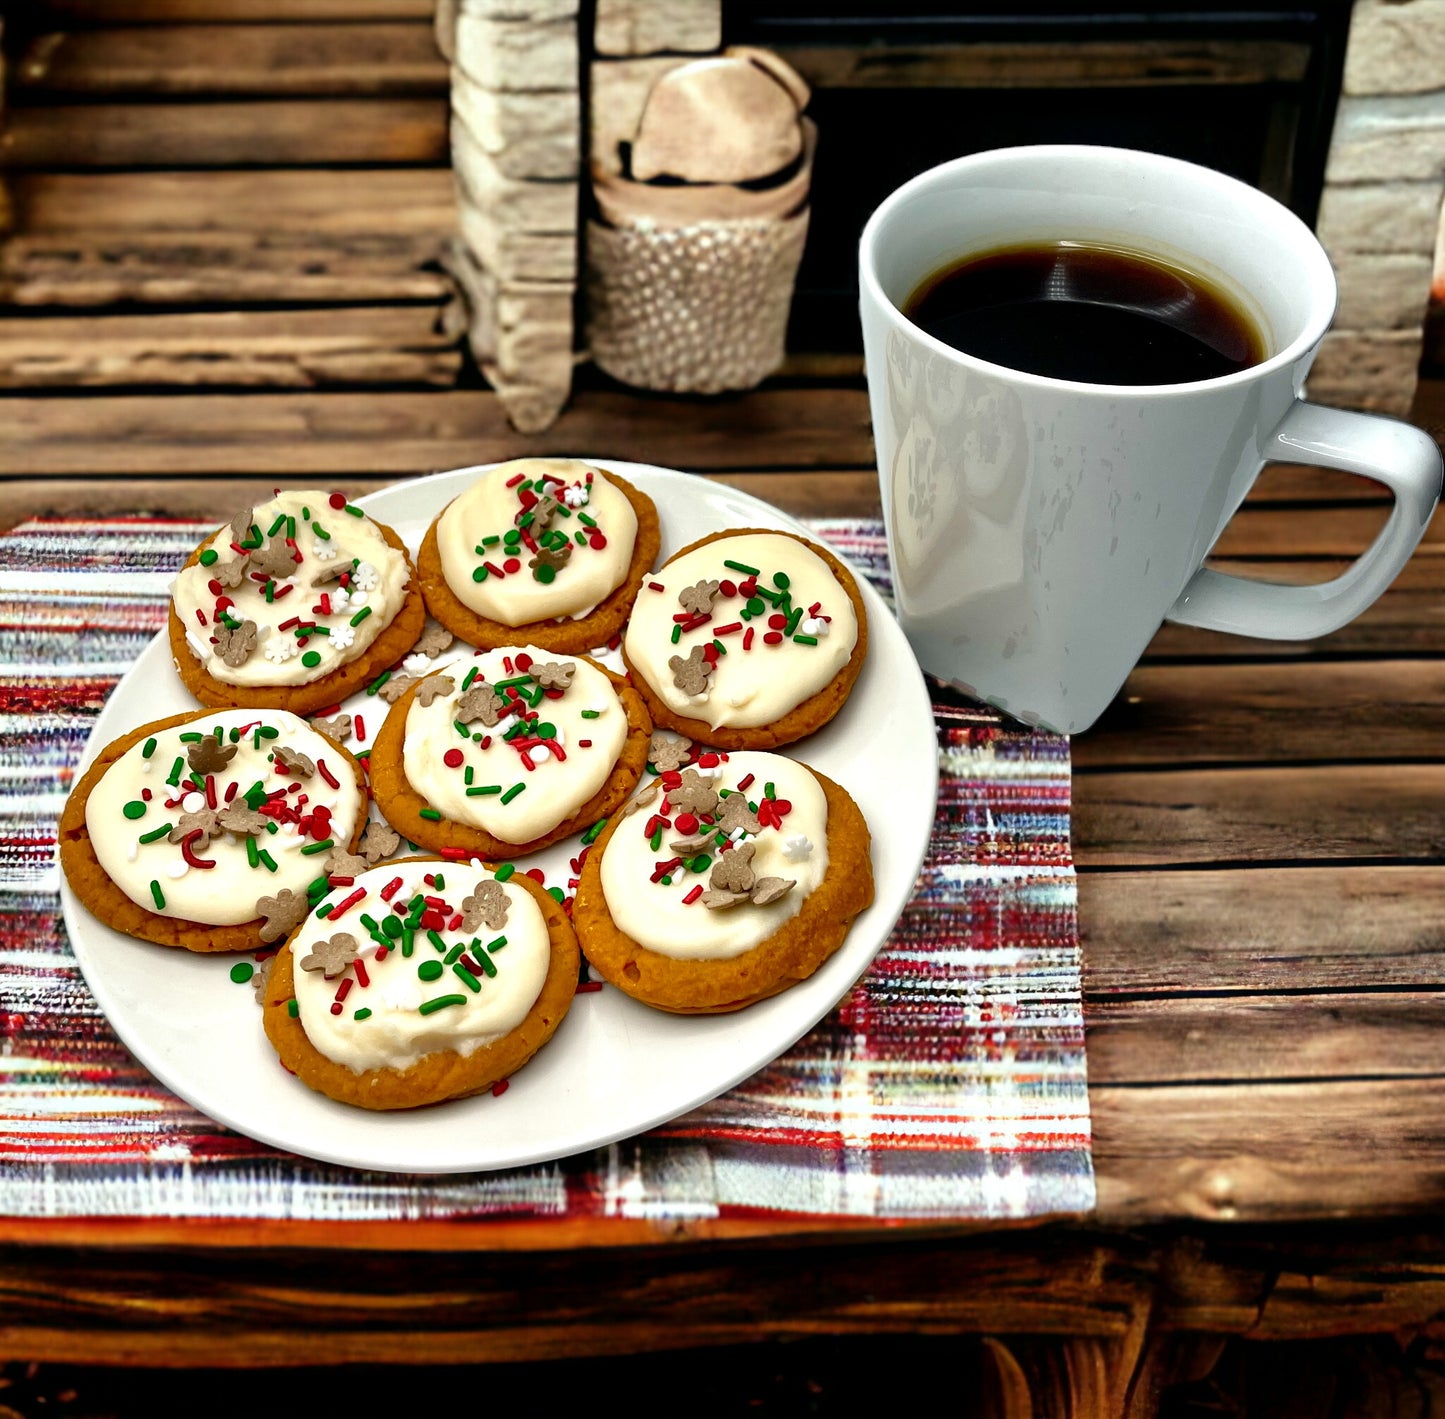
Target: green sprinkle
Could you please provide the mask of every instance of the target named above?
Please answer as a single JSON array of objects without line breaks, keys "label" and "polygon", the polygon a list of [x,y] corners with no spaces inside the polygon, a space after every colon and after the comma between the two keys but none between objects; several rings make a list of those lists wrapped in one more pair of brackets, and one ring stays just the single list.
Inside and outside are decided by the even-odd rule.
[{"label": "green sprinkle", "polygon": [[494,875],[495,879],[500,882],[505,882],[511,878],[515,872],[515,868],[513,864],[509,863],[504,863],[494,871]]},{"label": "green sprinkle", "polygon": [[245,838],[248,866],[253,869],[257,868],[260,864],[256,840],[248,834]]},{"label": "green sprinkle", "polygon": [[712,859],[708,854],[702,853],[688,861],[687,866],[694,874],[700,874],[707,871],[712,866]]},{"label": "green sprinkle", "polygon": [[158,910],[163,910],[166,906],[165,899],[158,880],[153,879],[150,883],[150,888],[153,899]]},{"label": "green sprinkle", "polygon": [[504,805],[508,804],[521,794],[525,790],[526,786],[525,782],[518,782],[505,792],[499,801]]},{"label": "green sprinkle", "polygon": [[136,820],[144,816],[147,811],[147,805],[140,799],[127,802],[123,807],[123,815],[130,820]]},{"label": "green sprinkle", "polygon": [[286,525],[286,514],[282,511],[267,531],[267,537],[273,537]]},{"label": "green sprinkle", "polygon": [[459,959],[466,948],[465,943],[457,942],[444,957],[443,964],[449,966],[454,965]]},{"label": "green sprinkle", "polygon": [[501,537],[497,535],[490,535],[483,538],[483,547],[490,548],[496,546],[502,541]]},{"label": "green sprinkle", "polygon": [[541,704],[546,695],[546,691],[545,687],[538,685],[534,694],[527,696],[527,692],[523,692],[524,697],[528,698],[529,707],[534,709]]},{"label": "green sprinkle", "polygon": [[750,576],[756,576],[761,575],[760,570],[742,563],[725,559],[724,566],[730,569],[735,570]]},{"label": "green sprinkle", "polygon": [[776,798],[775,785],[771,780],[764,785],[764,798],[769,800]]},{"label": "green sprinkle", "polygon": [[367,687],[366,693],[372,696],[376,695],[379,691],[391,677],[391,671],[387,671],[382,674]]},{"label": "green sprinkle", "polygon": [[533,678],[530,674],[526,674],[498,682],[492,687],[497,691],[504,691],[511,686],[519,687],[531,683]]},{"label": "green sprinkle", "polygon": [[662,830],[659,826],[650,837],[649,844],[654,854],[660,850],[662,838]]},{"label": "green sprinkle", "polygon": [[441,891],[445,889],[444,876],[439,872],[433,873],[433,883],[434,887],[437,891]]},{"label": "green sprinkle", "polygon": [[794,643],[816,646],[818,642],[815,637],[806,635],[796,635],[792,638]]},{"label": "green sprinkle", "polygon": [[313,522],[312,526],[315,536],[323,540],[331,540],[331,534],[318,522]]},{"label": "green sprinkle", "polygon": [[586,538],[585,534],[579,531],[574,534],[574,539],[577,545],[582,546],[586,546]]},{"label": "green sprinkle", "polygon": [[711,643],[718,653],[724,656],[727,652],[726,648],[718,639],[713,639]]},{"label": "green sprinkle", "polygon": [[363,518],[365,514],[363,510],[356,506],[348,503],[345,507],[345,511],[352,516],[359,518]]},{"label": "green sprinkle", "polygon": [[442,816],[441,811],[431,808],[419,809],[419,816],[430,821],[439,821]]},{"label": "green sprinkle", "polygon": [[681,624],[674,624],[671,634],[671,643],[675,645],[679,643],[682,632]]},{"label": "green sprinkle", "polygon": [[529,511],[519,518],[517,523],[518,529],[525,529],[530,527],[536,518],[533,513]]},{"label": "green sprinkle", "polygon": [[299,1007],[298,1002],[294,997],[287,1001],[287,1009],[288,1015],[292,1018],[297,1018],[299,1014]]},{"label": "green sprinkle", "polygon": [[796,631],[804,610],[800,606],[794,609],[784,630],[785,636],[792,636]]},{"label": "green sprinkle", "polygon": [[266,826],[268,833],[273,835],[279,832],[279,826],[273,819],[267,822]]},{"label": "green sprinkle", "polygon": [[419,1007],[420,1013],[428,1015],[453,1005],[465,1005],[467,999],[459,994],[446,995],[426,1002]]},{"label": "green sprinkle", "polygon": [[520,531],[514,528],[506,531],[504,535],[504,543],[508,546],[517,546],[520,542]]},{"label": "green sprinkle", "polygon": [[470,740],[471,736],[471,732],[468,726],[460,720],[454,720],[453,725],[462,738]]},{"label": "green sprinkle", "polygon": [[443,966],[440,961],[429,958],[421,962],[417,969],[418,977],[425,982],[431,982],[440,978],[443,973]]},{"label": "green sprinkle", "polygon": [[487,944],[486,950],[489,952],[494,952],[503,948],[507,945],[508,939],[504,934]]},{"label": "green sprinkle", "polygon": [[189,782],[199,791],[205,792],[205,779],[199,772],[192,770],[186,777]]},{"label": "green sprinkle", "polygon": [[580,711],[580,717],[586,719],[596,719],[600,717],[600,710],[588,710]]},{"label": "green sprinkle", "polygon": [[307,886],[308,895],[315,894],[322,897],[330,890],[330,886],[327,874],[323,872],[311,881]]},{"label": "green sprinkle", "polygon": [[756,596],[749,599],[747,603],[746,609],[750,616],[755,617],[761,615],[765,612],[766,608],[765,602],[759,597]]},{"label": "green sprinkle", "polygon": [[147,739],[143,747],[142,755],[144,759],[150,759],[154,752],[157,746],[157,740],[153,737]]},{"label": "green sprinkle", "polygon": [[296,520],[294,515],[287,515],[287,537],[294,540],[296,532]]},{"label": "green sprinkle", "polygon": [[[497,973],[497,967],[488,954],[478,952],[475,958],[482,971],[490,978],[495,977]],[[502,942],[505,944],[505,937]]]},{"label": "green sprinkle", "polygon": [[[164,836],[170,831],[173,825],[168,822],[155,829],[140,836],[138,840],[142,845],[155,841]],[[248,838],[248,842],[252,840]]]},{"label": "green sprinkle", "polygon": [[371,614],[372,608],[369,606],[364,606],[356,615],[352,617],[349,624],[353,627],[357,626]]},{"label": "green sprinkle", "polygon": [[244,984],[251,980],[255,973],[253,965],[248,962],[238,962],[230,968],[230,979],[236,984]]},{"label": "green sprinkle", "polygon": [[548,894],[560,905],[565,901],[565,893],[561,888],[555,887],[546,889]]},{"label": "green sprinkle", "polygon": [[466,789],[466,796],[485,796],[499,794],[503,791],[503,786],[499,784],[471,787]]},{"label": "green sprinkle", "polygon": [[215,564],[219,558],[219,554],[214,549],[208,548],[201,552],[198,559],[201,565],[209,567]]},{"label": "green sprinkle", "polygon": [[330,635],[330,628],[319,624],[306,627],[305,635]]},{"label": "green sprinkle", "polygon": [[462,683],[462,690],[465,691],[469,689],[478,672],[478,667],[473,665],[469,670]]},{"label": "green sprinkle", "polygon": [[536,737],[544,739],[555,739],[557,733],[556,726],[550,722],[541,722],[535,725],[534,730]]},{"label": "green sprinkle", "polygon": [[269,852],[264,849],[258,851],[258,856],[261,862],[271,873],[275,873],[278,869],[276,862]]},{"label": "green sprinkle", "polygon": [[330,915],[333,908],[334,904],[328,903],[316,909],[316,914],[318,918],[324,918]]},{"label": "green sprinkle", "polygon": [[555,579],[556,573],[555,568],[545,562],[539,564],[534,570],[534,577],[540,584],[551,584]]},{"label": "green sprinkle", "polygon": [[471,765],[464,766],[464,783],[469,786],[473,783],[474,771]]},{"label": "green sprinkle", "polygon": [[580,522],[589,527],[595,528],[597,524],[594,519],[587,514],[579,511],[577,515]]},{"label": "green sprinkle", "polygon": [[780,572],[776,572],[773,577],[774,585],[781,590],[785,590],[789,588],[790,584],[790,578],[786,573]]},{"label": "green sprinkle", "polygon": [[279,735],[279,730],[273,726],[265,725],[260,725],[257,730],[257,734],[264,739],[276,739]]},{"label": "green sprinkle", "polygon": [[334,840],[329,838],[322,841],[311,843],[299,850],[302,855],[314,855],[327,850],[334,846]]},{"label": "green sprinkle", "polygon": [[404,929],[401,920],[393,914],[389,913],[382,918],[381,929],[384,935],[391,940],[396,940],[400,938]]},{"label": "green sprinkle", "polygon": [[665,875],[660,880],[661,884],[666,885],[671,885],[673,878],[669,875]]},{"label": "green sprinkle", "polygon": [[596,840],[607,824],[608,819],[604,817],[595,822],[581,838],[582,845],[591,845]]},{"label": "green sprinkle", "polygon": [[453,973],[459,977],[474,994],[481,990],[481,982],[465,967],[458,962],[452,965]]},{"label": "green sprinkle", "polygon": [[181,773],[184,767],[185,763],[184,757],[179,756],[175,759],[170,773],[166,780],[167,784],[174,787],[179,785]]},{"label": "green sprinkle", "polygon": [[445,953],[447,949],[445,941],[438,932],[433,929],[429,929],[426,934],[436,950],[440,953]]},{"label": "green sprinkle", "polygon": [[401,947],[403,956],[409,958],[413,953],[414,947],[413,932],[411,928],[404,926],[401,939]]},{"label": "green sprinkle", "polygon": [[524,733],[527,727],[526,722],[519,719],[502,736],[503,740],[509,742],[513,739]]},{"label": "green sprinkle", "polygon": [[304,653],[302,657],[302,664],[308,668],[312,668],[319,664],[321,660],[320,652],[311,650]]},{"label": "green sprinkle", "polygon": [[372,1012],[368,1007],[363,1007],[354,1012],[353,1019],[359,1021],[370,1018]]}]

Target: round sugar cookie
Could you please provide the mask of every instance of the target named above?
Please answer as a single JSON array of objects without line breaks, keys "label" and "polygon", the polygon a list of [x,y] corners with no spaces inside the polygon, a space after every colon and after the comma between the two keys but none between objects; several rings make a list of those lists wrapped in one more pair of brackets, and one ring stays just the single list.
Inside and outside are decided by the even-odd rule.
[{"label": "round sugar cookie", "polygon": [[360,764],[338,744],[288,711],[198,710],[145,725],[108,744],[74,787],[60,818],[60,863],[71,886],[88,911],[117,930],[148,941],[198,952],[253,951],[284,938],[307,908],[308,890],[325,886],[327,874],[364,861],[354,856],[367,824],[367,797]]},{"label": "round sugar cookie", "polygon": [[852,574],[828,549],[792,533],[757,528],[714,533],[681,550],[649,578],[635,605],[622,644],[623,657],[655,723],[673,729],[695,741],[725,749],[769,749],[795,741],[823,726],[840,710],[860,672],[867,650],[866,610]]},{"label": "round sugar cookie", "polygon": [[465,641],[481,647],[530,644],[575,655],[602,646],[617,635],[660,548],[659,516],[651,499],[617,474],[569,458],[527,458],[505,463],[487,471],[446,507],[425,534],[418,557],[420,579],[430,614]]},{"label": "round sugar cookie", "polygon": [[550,1039],[571,1007],[581,962],[575,935],[563,909],[544,889],[521,873],[499,876],[483,865],[412,857],[384,864],[329,892],[294,931],[271,965],[262,993],[264,1029],[285,1067],[311,1088],[339,1102],[375,1110],[412,1108],[479,1093],[514,1074]]},{"label": "round sugar cookie", "polygon": [[194,551],[175,580],[168,626],[174,661],[182,682],[203,704],[282,708],[305,714],[338,703],[402,657],[414,645],[425,624],[425,604],[405,546],[392,529],[371,519],[342,495],[310,490],[285,492],[241,512]]},{"label": "round sugar cookie", "polygon": [[370,759],[370,782],[378,807],[390,823],[409,840],[435,851],[460,850],[493,859],[524,855],[588,828],[624,805],[646,766],[652,726],[641,697],[625,681],[586,656],[557,656],[537,646],[506,646],[458,662],[413,684],[394,704],[375,740]]},{"label": "round sugar cookie", "polygon": [[613,819],[583,863],[571,917],[587,960],[610,984],[648,1005],[674,1013],[705,1014],[738,1010],[807,978],[842,944],[853,921],[874,899],[869,830],[860,810],[843,788],[804,764],[771,753],[741,752],[723,756],[704,752],[692,766],[666,772],[641,793],[627,812]]}]

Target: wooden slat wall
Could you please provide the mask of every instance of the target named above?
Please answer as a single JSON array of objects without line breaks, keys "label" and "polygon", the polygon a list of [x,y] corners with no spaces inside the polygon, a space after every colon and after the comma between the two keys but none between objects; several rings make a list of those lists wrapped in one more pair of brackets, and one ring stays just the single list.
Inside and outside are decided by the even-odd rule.
[{"label": "wooden slat wall", "polygon": [[16,56],[0,161],[15,195],[15,233],[0,246],[0,385],[7,389],[111,387],[417,387],[455,384],[462,366],[455,292],[439,258],[455,227],[447,144],[447,66],[435,47],[430,3],[280,3],[76,2],[27,9],[10,45]]}]

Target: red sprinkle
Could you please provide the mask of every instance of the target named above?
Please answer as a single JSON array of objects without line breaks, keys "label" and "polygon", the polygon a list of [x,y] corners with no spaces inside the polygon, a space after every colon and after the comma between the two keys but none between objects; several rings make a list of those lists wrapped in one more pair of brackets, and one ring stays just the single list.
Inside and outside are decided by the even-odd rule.
[{"label": "red sprinkle", "polygon": [[375,955],[375,961],[379,963],[384,961],[389,953],[389,948],[385,946],[378,946]]},{"label": "red sprinkle", "polygon": [[650,589],[656,592],[665,592],[665,587],[661,582],[648,582],[649,589]]},{"label": "red sprinkle", "polygon": [[719,590],[724,597],[730,598],[736,596],[738,592],[737,586],[732,580],[725,579],[720,582]]},{"label": "red sprinkle", "polygon": [[677,815],[675,825],[677,831],[686,835],[690,835],[697,829],[698,823],[696,816],[691,813],[684,812]]},{"label": "red sprinkle", "polygon": [[699,758],[698,763],[703,767],[716,767],[720,762],[717,754],[713,752],[705,752]]},{"label": "red sprinkle", "polygon": [[750,651],[751,649],[754,636],[754,628],[750,626],[745,632],[743,640],[743,647],[744,651]]},{"label": "red sprinkle", "polygon": [[317,760],[317,771],[329,786],[334,789],[340,788],[339,782],[334,776],[326,764],[324,760]]},{"label": "red sprinkle", "polygon": [[545,876],[542,870],[538,868],[527,869],[525,874],[540,885],[545,885]]},{"label": "red sprinkle", "polygon": [[396,877],[389,882],[386,887],[380,890],[379,896],[383,900],[390,901],[401,886],[403,879],[400,877]]},{"label": "red sprinkle", "polygon": [[359,957],[353,962],[353,966],[358,984],[363,988],[369,987],[370,982],[362,959]]},{"label": "red sprinkle", "polygon": [[702,884],[696,884],[683,898],[683,905],[690,905],[702,895],[703,889]]},{"label": "red sprinkle", "polygon": [[503,1079],[493,1084],[491,1088],[491,1092],[494,1097],[499,1097],[506,1092],[509,1086],[509,1080]]},{"label": "red sprinkle", "polygon": [[739,791],[745,791],[755,780],[755,774],[749,773],[744,779],[739,782],[738,787]]},{"label": "red sprinkle", "polygon": [[518,671],[523,672],[529,672],[534,662],[531,656],[525,652],[517,654],[515,663]]},{"label": "red sprinkle", "polygon": [[607,544],[607,540],[604,534],[599,530],[593,530],[588,536],[588,542],[590,547],[594,550],[602,550],[606,548]]},{"label": "red sprinkle", "polygon": [[141,793],[142,800],[148,802],[152,800],[152,791],[148,788],[142,788]]},{"label": "red sprinkle", "polygon": [[524,480],[524,474],[520,472],[505,482],[505,485],[508,489],[514,487]]},{"label": "red sprinkle", "polygon": [[514,574],[520,571],[521,563],[519,559],[514,557],[508,557],[503,564],[503,569],[506,574]]},{"label": "red sprinkle", "polygon": [[354,884],[354,877],[345,875],[332,875],[328,877],[328,885],[333,888],[343,886],[349,886]]},{"label": "red sprinkle", "polygon": [[202,835],[201,830],[197,829],[185,837],[181,843],[181,850],[183,858],[188,865],[195,868],[210,869],[217,865],[214,860],[202,859],[194,856],[191,845]]},{"label": "red sprinkle", "polygon": [[578,740],[578,747],[584,748],[588,748],[592,747],[592,741],[589,739]]},{"label": "red sprinkle", "polygon": [[723,627],[714,627],[714,635],[720,636],[735,633],[740,631],[744,628],[741,622],[736,622]]},{"label": "red sprinkle", "polygon": [[204,612],[199,607],[194,611],[201,626],[207,626],[208,622]]},{"label": "red sprinkle", "polygon": [[596,993],[602,989],[602,983],[590,981],[579,983],[574,994]]},{"label": "red sprinkle", "polygon": [[771,645],[781,644],[783,638],[782,633],[777,631],[768,631],[764,637],[764,643]]},{"label": "red sprinkle", "polygon": [[457,748],[451,748],[446,751],[443,762],[446,766],[454,769],[462,766],[464,762],[464,756],[461,750]]},{"label": "red sprinkle", "polygon": [[354,718],[354,728],[358,742],[364,742],[366,737],[363,719],[361,715],[357,714]]},{"label": "red sprinkle", "polygon": [[336,921],[352,907],[363,901],[367,893],[365,888],[358,888],[331,910],[327,918],[328,923]]},{"label": "red sprinkle", "polygon": [[330,507],[336,510],[343,510],[348,502],[345,494],[338,491],[330,494],[328,500]]}]

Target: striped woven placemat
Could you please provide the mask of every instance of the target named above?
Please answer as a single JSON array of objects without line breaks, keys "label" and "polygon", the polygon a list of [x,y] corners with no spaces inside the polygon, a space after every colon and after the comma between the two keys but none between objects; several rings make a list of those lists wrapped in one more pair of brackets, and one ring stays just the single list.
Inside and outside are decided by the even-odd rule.
[{"label": "striped woven placemat", "polygon": [[[384,1176],[309,1162],[227,1131],[170,1094],[133,1060],[109,1028],[76,968],[59,914],[56,821],[95,713],[165,617],[167,582],[208,526],[156,517],[101,520],[37,519],[0,538],[0,1161],[0,1213],[36,1217],[188,1217],[359,1220],[423,1217],[617,1216],[692,1219],[754,1211],[889,1218],[1001,1218],[1087,1210],[1094,1205],[1074,876],[1069,845],[1070,768],[1067,739],[1006,724],[996,713],[933,685],[941,771],[935,832],[915,896],[872,968],[831,1015],[775,1063],[710,1104],[644,1136],[548,1165],[457,1177]],[[815,528],[887,593],[887,560],[879,524],[822,521]]]}]

